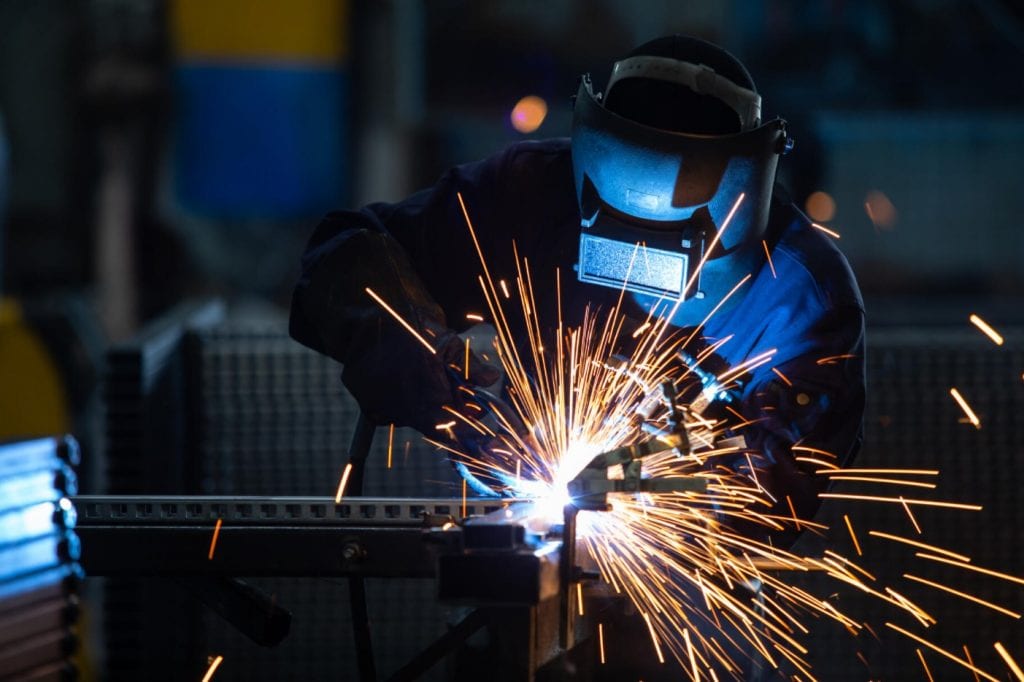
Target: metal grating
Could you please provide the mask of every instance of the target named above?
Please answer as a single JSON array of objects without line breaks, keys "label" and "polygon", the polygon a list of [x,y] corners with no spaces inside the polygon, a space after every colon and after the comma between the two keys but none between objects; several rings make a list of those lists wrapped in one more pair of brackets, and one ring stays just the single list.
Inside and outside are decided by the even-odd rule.
[{"label": "metal grating", "polygon": [[[969,327],[958,329],[877,329],[868,335],[868,395],[864,446],[853,466],[939,469],[937,490],[911,493],[918,497],[983,505],[981,512],[915,508],[914,515],[923,532],[919,536],[900,505],[827,501],[818,518],[832,527],[830,545],[849,556],[857,557],[842,517],[848,514],[865,551],[860,563],[877,577],[879,584],[888,584],[927,609],[939,622],[927,631],[927,639],[964,657],[962,646],[968,643],[974,662],[997,675],[1007,669],[992,646],[997,640],[1022,656],[1023,622],[902,578],[904,572],[951,586],[1024,613],[1024,588],[915,557],[912,548],[866,535],[874,529],[947,547],[973,558],[973,563],[1016,575],[1022,574],[1024,511],[1018,497],[1024,478],[1020,464],[1024,446],[1024,332],[1004,329],[1006,344],[1000,348]],[[884,618],[919,633],[909,618],[895,618],[874,599],[840,590],[840,600],[851,612],[871,622],[881,641],[867,633],[855,639],[829,622],[812,629],[810,640],[815,673],[823,680],[916,679],[925,675],[912,643],[882,626]],[[970,672],[921,647],[935,679],[970,679]],[[964,421],[964,414],[950,395],[949,388],[957,387],[982,421],[980,431]],[[818,575],[800,581],[818,594],[837,592]],[[893,494],[893,490],[845,483],[842,492]],[[821,545],[808,538],[801,543],[810,553]],[[856,657],[859,651],[869,661],[870,669]]]},{"label": "metal grating", "polygon": [[[228,324],[195,333],[192,340],[195,355],[189,360],[194,382],[194,416],[197,423],[198,480],[201,494],[284,495],[333,495],[346,460],[359,408],[340,384],[340,366],[330,359],[302,347],[287,336],[283,323]],[[425,444],[414,430],[396,429],[392,447],[392,469],[387,469],[388,428],[379,428],[365,473],[364,494],[374,496],[444,497],[459,493],[458,482],[444,456]]]},{"label": "metal grating", "polygon": [[[358,415],[358,406],[341,385],[339,364],[290,340],[283,321],[264,323],[231,323],[193,333],[189,361],[196,440],[196,478],[202,495],[333,495],[345,463]],[[244,680],[311,679],[355,679],[355,657],[349,618],[348,591],[345,581],[282,578],[254,581],[276,596],[280,604],[293,611],[293,633],[276,649],[259,649],[210,613],[203,616],[206,652],[226,656],[217,678]],[[436,603],[433,581],[368,581],[367,590],[378,670],[382,676],[394,671],[445,630],[446,611]],[[388,428],[378,428],[365,473],[364,496],[451,497],[460,494],[459,482],[444,456],[425,444],[416,432],[397,428],[392,443],[392,468],[387,468]]]}]

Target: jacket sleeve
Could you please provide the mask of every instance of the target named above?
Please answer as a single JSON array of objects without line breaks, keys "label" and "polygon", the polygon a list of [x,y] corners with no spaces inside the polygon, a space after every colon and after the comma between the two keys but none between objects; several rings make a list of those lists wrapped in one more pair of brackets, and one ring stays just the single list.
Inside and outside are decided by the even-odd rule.
[{"label": "jacket sleeve", "polygon": [[[769,514],[791,517],[795,511],[798,519],[812,519],[821,504],[819,494],[827,490],[829,478],[817,472],[832,466],[843,467],[856,455],[861,443],[865,400],[864,317],[861,308],[850,306],[829,311],[807,332],[818,340],[812,351],[787,361],[762,374],[762,380],[744,391],[739,411],[750,423],[742,431],[755,463],[759,483],[774,497],[774,504]],[[772,541],[779,545],[790,545],[796,536],[795,528],[782,533],[771,533]]]},{"label": "jacket sleeve", "polygon": [[457,195],[461,191],[475,218],[487,225],[491,209],[487,199],[494,196],[503,160],[501,155],[476,163],[458,167],[445,174],[435,186],[394,204],[376,203],[357,210],[331,212],[317,227],[302,258],[300,278],[293,292],[289,332],[298,341],[343,363],[342,381],[374,422],[411,426],[431,434],[441,405],[452,403],[452,392],[443,353],[432,353],[367,293],[369,287],[439,352],[463,323],[467,312],[480,309],[477,257]]}]

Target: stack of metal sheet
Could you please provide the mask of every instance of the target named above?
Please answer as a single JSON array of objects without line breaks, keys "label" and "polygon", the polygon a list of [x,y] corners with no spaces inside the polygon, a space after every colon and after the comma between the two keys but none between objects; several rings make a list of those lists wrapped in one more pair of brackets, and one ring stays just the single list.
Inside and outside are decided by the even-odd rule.
[{"label": "stack of metal sheet", "polygon": [[67,437],[38,439],[0,445],[0,680],[58,680],[74,678],[75,672],[71,657],[77,647],[74,627],[78,612],[75,586],[82,573],[78,565],[80,546],[74,531],[75,511],[67,497],[77,492],[77,480],[73,467],[79,463],[79,448],[73,439]]}]

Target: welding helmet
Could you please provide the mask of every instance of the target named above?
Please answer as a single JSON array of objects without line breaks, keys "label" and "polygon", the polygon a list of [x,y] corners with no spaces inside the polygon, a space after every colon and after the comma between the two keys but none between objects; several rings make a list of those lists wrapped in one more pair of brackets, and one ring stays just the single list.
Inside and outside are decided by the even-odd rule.
[{"label": "welding helmet", "polygon": [[673,35],[646,43],[615,64],[604,94],[596,92],[588,75],[581,78],[574,104],[571,140],[573,166],[581,219],[577,274],[580,281],[627,290],[648,309],[660,301],[676,308],[675,325],[696,324],[746,275],[759,269],[764,262],[763,239],[778,159],[790,146],[783,119],[761,122],[760,98],[746,69],[731,54],[703,40]]}]

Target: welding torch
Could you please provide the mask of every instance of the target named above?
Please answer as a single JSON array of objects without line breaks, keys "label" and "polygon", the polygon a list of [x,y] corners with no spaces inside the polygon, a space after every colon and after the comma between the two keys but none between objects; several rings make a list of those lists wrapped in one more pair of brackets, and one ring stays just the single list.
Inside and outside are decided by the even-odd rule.
[{"label": "welding torch", "polygon": [[[608,493],[642,493],[705,492],[707,485],[706,479],[694,476],[666,478],[642,478],[643,459],[672,449],[680,459],[690,454],[691,448],[682,412],[676,403],[676,389],[670,380],[661,385],[662,396],[668,407],[668,429],[652,438],[633,444],[619,447],[596,455],[568,485],[568,490],[576,509],[595,510],[600,511],[609,509],[607,498]],[[608,470],[616,466],[621,466],[623,475],[621,479],[608,479]]]}]

